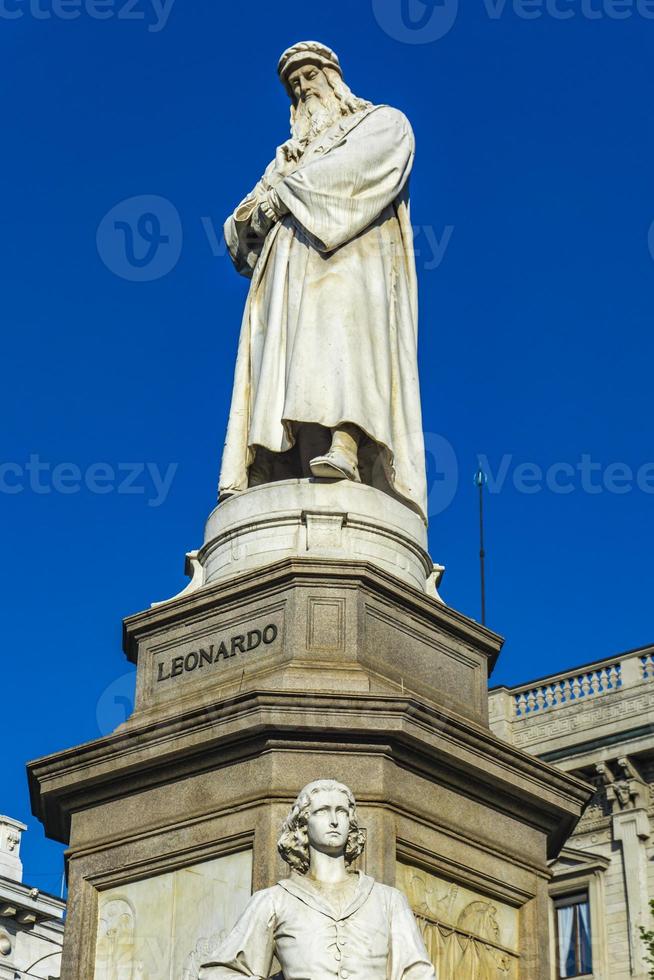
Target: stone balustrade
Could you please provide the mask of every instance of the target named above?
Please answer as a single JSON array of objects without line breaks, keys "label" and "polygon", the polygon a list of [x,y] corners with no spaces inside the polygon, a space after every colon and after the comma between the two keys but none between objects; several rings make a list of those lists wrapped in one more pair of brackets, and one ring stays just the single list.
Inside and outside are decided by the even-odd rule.
[{"label": "stone balustrade", "polygon": [[[649,687],[654,681],[654,646],[647,646],[590,664],[584,667],[558,673],[522,685],[498,687],[490,690],[490,725],[497,734],[519,744],[525,739],[527,730],[538,725],[544,735],[540,722],[566,717],[574,707],[577,715],[593,705],[611,705],[618,694],[623,699],[644,691],[649,692]],[[654,684],[650,690],[654,694]]]},{"label": "stone balustrade", "polygon": [[622,685],[622,675],[620,661],[588,669],[581,673],[566,673],[534,687],[521,688],[513,694],[516,717],[523,718],[532,713],[545,710],[548,708],[619,689]]}]

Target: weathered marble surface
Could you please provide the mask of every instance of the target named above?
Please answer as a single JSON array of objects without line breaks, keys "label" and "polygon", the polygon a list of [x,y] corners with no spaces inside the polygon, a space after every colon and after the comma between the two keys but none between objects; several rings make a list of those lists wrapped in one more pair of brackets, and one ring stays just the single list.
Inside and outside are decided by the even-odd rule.
[{"label": "weathered marble surface", "polygon": [[[556,856],[588,799],[588,787],[492,736],[487,724],[487,677],[502,644],[499,637],[438,601],[425,544],[425,481],[416,361],[415,273],[410,245],[407,181],[413,157],[410,125],[397,110],[363,104],[337,83],[340,70],[332,53],[301,45],[284,63],[282,76],[293,98],[297,131],[230,224],[234,260],[253,280],[243,325],[221,485],[228,497],[210,519],[204,549],[188,556],[194,579],[186,593],[126,620],[125,651],[138,668],[135,711],[114,733],[29,764],[32,804],[48,835],[68,844],[69,903],[62,962],[64,980],[192,980],[250,894],[276,887],[286,872],[274,846],[280,825],[300,786],[314,776],[317,764],[354,788],[369,837],[354,895],[334,895],[337,925],[351,900],[363,910],[374,891],[392,919],[413,927],[413,948],[424,946],[408,906],[398,892],[398,860],[434,876],[417,895],[414,877],[406,885],[428,941],[439,941],[441,925],[457,934],[449,949],[480,958],[479,980],[493,980],[498,946],[513,970],[516,937],[503,907],[517,910],[521,980],[549,980],[547,911],[548,859]],[[348,439],[358,448],[347,479],[318,484],[297,422],[322,427],[347,453]],[[446,881],[456,882],[466,903],[445,922],[432,918],[431,890],[439,907]],[[330,91],[342,94],[343,119],[320,120]],[[383,949],[373,975],[359,959],[360,980],[388,976]],[[344,883],[326,877],[312,911],[322,919],[329,886]],[[229,870],[235,854],[252,851],[251,867]],[[423,957],[417,978],[432,978],[434,969]],[[292,465],[293,486],[280,482],[283,465]]]},{"label": "weathered marble surface", "polygon": [[[127,725],[132,726],[149,717],[161,719],[161,711],[178,714],[182,702],[213,710],[212,705],[246,690],[292,690],[305,692],[416,693],[472,719],[485,721],[487,714],[486,678],[501,645],[500,639],[435,599],[401,582],[398,576],[379,571],[372,563],[339,560],[331,551],[314,557],[310,550],[301,557],[289,558],[212,583],[125,621],[125,650],[138,667],[136,710]],[[271,488],[246,493],[234,503],[240,506],[245,498]],[[341,488],[354,491],[370,489],[345,485]]]},{"label": "weathered marble surface", "polygon": [[197,980],[200,962],[213,952],[233,925],[251,895],[252,851],[245,851],[102,891],[98,901],[98,922],[94,980]]}]

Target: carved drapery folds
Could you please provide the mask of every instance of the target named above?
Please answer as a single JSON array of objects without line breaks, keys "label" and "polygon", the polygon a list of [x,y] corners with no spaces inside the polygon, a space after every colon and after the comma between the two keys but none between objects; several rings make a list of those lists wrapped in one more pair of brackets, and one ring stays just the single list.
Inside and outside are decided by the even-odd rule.
[{"label": "carved drapery folds", "polygon": [[492,901],[422,870],[405,864],[398,864],[398,886],[405,892],[418,921],[429,953],[440,980],[519,980],[519,956],[517,948],[517,911],[499,902]]}]

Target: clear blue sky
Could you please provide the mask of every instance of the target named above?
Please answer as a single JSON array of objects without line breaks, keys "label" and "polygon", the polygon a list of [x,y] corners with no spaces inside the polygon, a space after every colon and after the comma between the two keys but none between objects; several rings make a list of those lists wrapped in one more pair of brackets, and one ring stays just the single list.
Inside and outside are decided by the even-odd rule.
[{"label": "clear blue sky", "polygon": [[[274,74],[278,53],[296,39],[319,38],[339,51],[349,85],[360,95],[403,108],[415,127],[418,148],[412,188],[421,299],[421,372],[427,445],[434,449],[431,539],[432,558],[448,566],[442,594],[454,608],[478,617],[477,502],[472,477],[481,453],[496,480],[487,500],[488,620],[508,640],[493,682],[517,682],[654,640],[651,612],[653,490],[652,393],[654,264],[647,237],[654,218],[654,8],[618,0],[548,0],[548,9],[486,0],[451,1],[383,0],[225,4],[212,0],[175,0],[167,20],[149,0],[104,0],[104,7],[84,0],[1,0],[0,25],[4,147],[2,158],[3,361],[1,478],[5,765],[0,810],[30,823],[23,854],[28,881],[55,892],[61,876],[61,847],[46,841],[29,810],[24,761],[94,738],[123,721],[133,679],[120,647],[121,618],[182,588],[184,552],[200,545],[204,519],[213,505],[246,281],[237,276],[213,235],[287,135],[288,102]],[[134,223],[139,207],[160,217],[160,228],[147,222],[127,264],[125,231],[112,231],[114,220]],[[118,491],[130,463],[154,465],[132,476],[131,493]],[[149,265],[147,240],[158,232],[169,238]],[[152,474],[174,476],[168,490],[156,490]],[[120,203],[141,195],[165,199],[144,205]],[[554,493],[553,479],[572,489]]]}]

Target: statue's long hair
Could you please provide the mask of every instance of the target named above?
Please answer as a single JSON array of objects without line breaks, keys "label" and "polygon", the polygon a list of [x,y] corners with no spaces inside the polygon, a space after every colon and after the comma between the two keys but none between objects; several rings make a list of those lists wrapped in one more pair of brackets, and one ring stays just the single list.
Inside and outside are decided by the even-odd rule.
[{"label": "statue's long hair", "polygon": [[[339,108],[341,116],[345,117],[370,107],[372,103],[355,96],[336,69],[329,66],[323,66],[322,70],[326,77]],[[297,109],[297,103],[293,98],[291,106],[291,132],[295,132],[295,121]]]},{"label": "statue's long hair", "polygon": [[345,861],[348,866],[359,857],[365,848],[366,840],[366,832],[359,825],[355,799],[350,789],[342,783],[328,779],[313,781],[302,789],[283,824],[278,844],[278,850],[284,861],[295,871],[301,874],[306,874],[310,866],[310,858],[307,825],[312,796],[319,791],[338,791],[344,794],[348,801],[350,813],[350,828],[344,854]]}]

